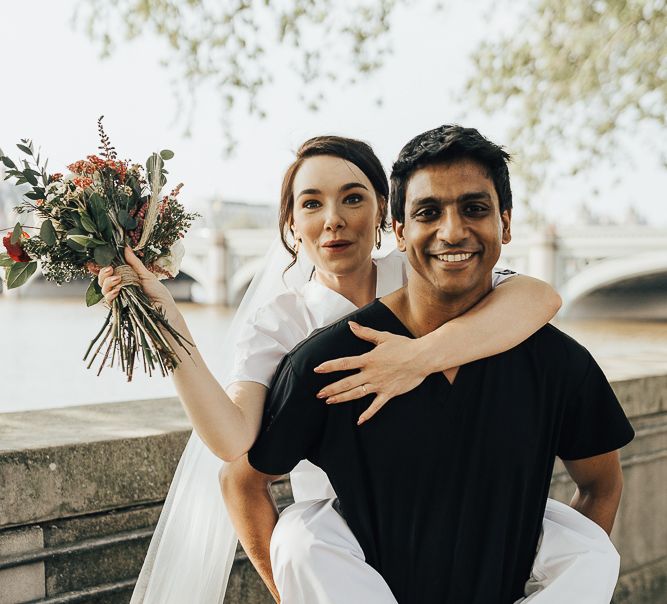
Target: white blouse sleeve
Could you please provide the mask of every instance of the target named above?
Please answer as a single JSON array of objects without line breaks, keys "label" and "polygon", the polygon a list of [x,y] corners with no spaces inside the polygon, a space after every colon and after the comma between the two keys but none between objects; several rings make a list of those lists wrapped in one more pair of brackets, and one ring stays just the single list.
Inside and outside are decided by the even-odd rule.
[{"label": "white blouse sleeve", "polygon": [[258,309],[245,325],[236,344],[233,369],[225,381],[226,385],[241,381],[257,382],[268,387],[278,365],[283,357],[308,335],[308,330],[303,299],[298,293],[289,292],[282,294]]},{"label": "white blouse sleeve", "polygon": [[499,284],[508,279],[512,277],[517,275],[518,273],[512,270],[508,269],[504,269],[500,267],[495,267],[493,271],[492,278],[492,288],[496,288]]}]

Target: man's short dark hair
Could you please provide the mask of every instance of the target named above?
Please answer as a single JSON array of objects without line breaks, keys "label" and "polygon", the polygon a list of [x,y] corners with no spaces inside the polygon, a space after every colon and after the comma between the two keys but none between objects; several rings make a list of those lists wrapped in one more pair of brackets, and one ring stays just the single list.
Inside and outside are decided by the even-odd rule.
[{"label": "man's short dark hair", "polygon": [[391,181],[391,210],[393,218],[402,223],[405,221],[405,209],[407,184],[413,173],[425,166],[442,163],[449,163],[464,159],[475,161],[486,169],[488,177],[493,181],[499,200],[500,211],[512,209],[512,195],[508,167],[510,156],[504,149],[485,138],[475,128],[467,128],[457,125],[443,125],[416,136],[404,146],[392,168]]}]

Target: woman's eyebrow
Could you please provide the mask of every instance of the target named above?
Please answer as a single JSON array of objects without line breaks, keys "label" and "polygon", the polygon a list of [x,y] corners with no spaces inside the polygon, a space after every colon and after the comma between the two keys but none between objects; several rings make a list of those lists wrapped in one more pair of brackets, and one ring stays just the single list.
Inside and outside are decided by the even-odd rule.
[{"label": "woman's eyebrow", "polygon": [[321,194],[321,191],[318,189],[311,188],[309,189],[305,189],[300,192],[297,196],[297,198],[298,198],[304,195],[314,195]]},{"label": "woman's eyebrow", "polygon": [[354,188],[364,188],[362,189],[369,190],[366,186],[361,183],[357,182],[352,182],[344,185],[340,187],[339,192],[343,192]]}]

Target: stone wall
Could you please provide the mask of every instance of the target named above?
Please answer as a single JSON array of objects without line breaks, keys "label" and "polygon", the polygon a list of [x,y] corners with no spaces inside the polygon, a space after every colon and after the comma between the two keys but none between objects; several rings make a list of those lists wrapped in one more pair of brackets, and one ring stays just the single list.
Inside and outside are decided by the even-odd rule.
[{"label": "stone wall", "polygon": [[[72,602],[127,603],[171,477],[189,433],[189,425],[175,398],[7,414],[0,414],[0,604],[27,602],[63,603]],[[614,600],[615,604],[661,604],[667,600],[667,375],[616,382],[614,387],[637,431],[637,439],[623,450],[625,492],[612,538],[622,555],[622,574]],[[260,604],[272,602],[241,550],[237,552],[225,604]],[[556,466],[551,495],[566,502],[575,489],[560,464]],[[288,483],[276,484],[279,503],[286,504],[290,499]]]}]

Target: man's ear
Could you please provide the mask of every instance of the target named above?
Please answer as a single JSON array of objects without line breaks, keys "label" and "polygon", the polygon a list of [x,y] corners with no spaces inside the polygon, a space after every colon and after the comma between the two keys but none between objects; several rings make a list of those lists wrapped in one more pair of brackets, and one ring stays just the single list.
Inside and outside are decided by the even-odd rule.
[{"label": "man's ear", "polygon": [[501,212],[502,230],[502,243],[506,244],[510,243],[511,239],[511,218],[512,210],[508,209]]},{"label": "man's ear", "polygon": [[404,224],[398,221],[394,218],[392,218],[392,227],[395,234],[398,249],[403,252],[406,251],[406,247],[404,238],[403,234],[404,232]]}]

